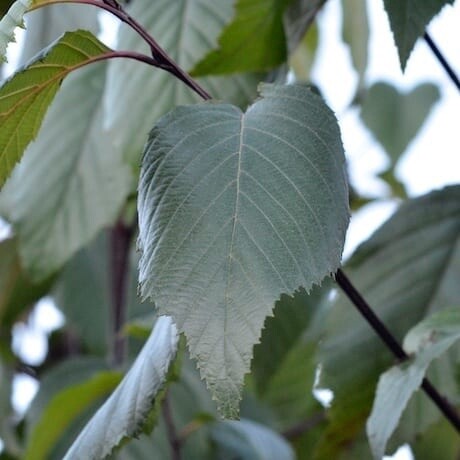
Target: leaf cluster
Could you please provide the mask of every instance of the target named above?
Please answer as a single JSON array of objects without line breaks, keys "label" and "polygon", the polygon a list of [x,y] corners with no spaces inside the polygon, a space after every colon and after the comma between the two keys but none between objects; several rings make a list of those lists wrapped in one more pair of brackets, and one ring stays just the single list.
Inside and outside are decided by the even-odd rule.
[{"label": "leaf cluster", "polygon": [[[316,459],[379,458],[402,443],[410,443],[416,458],[456,458],[460,452],[459,436],[419,388],[427,376],[454,408],[460,404],[458,373],[460,242],[460,187],[455,185],[411,199],[396,174],[398,163],[441,95],[436,85],[425,83],[404,94],[388,82],[367,83],[369,25],[365,0],[342,0],[342,37],[358,77],[353,105],[358,107],[361,120],[388,155],[388,168],[379,175],[400,203],[399,210],[346,261],[341,258],[351,211],[376,198],[357,194],[359,184],[349,183],[338,119],[320,95],[322,82],[311,82],[310,72],[321,40],[315,20],[325,0],[156,0],[134,0],[126,6],[113,0],[74,1],[85,5],[62,5],[54,0],[20,0],[0,6],[0,54],[4,58],[17,26],[27,27],[20,68],[0,85],[0,216],[11,232],[0,244],[0,439],[3,443],[0,459],[137,459],[166,458]],[[448,0],[384,1],[403,70],[417,39]],[[13,347],[18,325],[31,322],[43,297],[49,298],[64,317],[64,324],[47,336],[48,351],[41,364],[32,364]],[[334,274],[341,266],[411,358],[397,363],[334,282]],[[39,383],[38,393],[21,419],[12,406],[13,379],[25,371]],[[98,39],[98,9],[106,9],[121,21],[114,50]],[[320,395],[326,390],[333,396],[329,405]]]}]

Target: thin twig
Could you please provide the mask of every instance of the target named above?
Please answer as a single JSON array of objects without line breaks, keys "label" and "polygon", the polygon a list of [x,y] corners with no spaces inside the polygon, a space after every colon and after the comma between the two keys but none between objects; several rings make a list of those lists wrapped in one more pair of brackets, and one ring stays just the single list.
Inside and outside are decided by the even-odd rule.
[{"label": "thin twig", "polygon": [[120,218],[110,232],[110,258],[111,280],[112,312],[111,310],[112,328],[112,360],[114,365],[119,366],[123,363],[126,352],[126,339],[121,332],[126,320],[126,296],[129,267],[129,253],[133,230],[133,226],[127,226]]},{"label": "thin twig", "polygon": [[[336,281],[341,288],[361,314],[391,351],[401,362],[407,360],[409,357],[395,338],[373,311],[369,305],[353,285],[343,271],[339,269],[336,274]],[[428,379],[425,378],[422,383],[422,387],[425,392],[436,405],[455,428],[460,432],[460,419],[455,409],[448,401],[445,397],[441,396]]]},{"label": "thin twig", "polygon": [[437,46],[430,36],[426,31],[423,37],[433,53],[440,63],[445,70],[451,80],[460,92],[460,80]]},{"label": "thin twig", "polygon": [[[170,73],[180,80],[205,100],[212,99],[211,95],[202,87],[176,63],[168,55],[147,31],[143,27],[140,23],[139,23],[126,12],[120,4],[114,0],[49,0],[46,5],[70,3],[92,5],[110,12],[122,22],[130,26],[149,45],[152,55],[153,61],[148,61],[144,57],[140,59],[141,54],[136,57],[132,54],[124,56],[144,61],[154,66],[162,69]],[[32,5],[27,11],[32,11],[46,4]],[[121,53],[115,53],[111,57],[122,57]]]},{"label": "thin twig", "polygon": [[173,420],[172,413],[169,400],[169,393],[167,393],[162,404],[162,411],[166,426],[167,434],[169,441],[171,452],[172,460],[181,460],[181,448],[182,446],[180,438],[177,434],[175,425]]}]

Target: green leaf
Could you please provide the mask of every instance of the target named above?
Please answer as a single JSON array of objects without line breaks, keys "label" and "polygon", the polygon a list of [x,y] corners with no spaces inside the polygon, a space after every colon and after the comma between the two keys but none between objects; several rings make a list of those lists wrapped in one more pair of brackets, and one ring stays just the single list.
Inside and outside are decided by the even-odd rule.
[{"label": "green leaf", "polygon": [[0,89],[0,123],[2,127],[0,134],[0,187],[1,187],[28,145],[37,135],[46,112],[61,84],[63,79],[72,71],[101,57],[110,50],[98,40],[91,33],[83,31],[67,32],[56,42],[37,56],[26,67],[19,71],[4,83]]},{"label": "green leaf", "polygon": [[368,57],[369,26],[367,10],[367,4],[366,0],[342,0],[342,9],[343,13],[342,26],[342,39],[349,47],[351,55],[352,63],[358,74],[359,80],[359,86],[363,85],[363,79],[367,67]]},{"label": "green leaf", "polygon": [[[448,308],[458,302],[458,280],[460,276],[460,186],[446,188],[407,202],[366,242],[360,246],[345,267],[345,271],[357,288],[396,338],[400,341],[410,328],[429,314]],[[380,375],[394,363],[394,359],[365,321],[358,314],[344,295],[340,294],[328,319],[327,337],[321,344],[320,361],[323,367],[319,387],[330,388],[334,393],[334,399],[329,414],[330,424],[323,437],[317,453],[317,459],[337,458],[339,452],[351,443],[361,433],[372,406],[376,384]],[[453,396],[451,382],[454,369],[440,359],[432,365],[430,378],[439,390]],[[435,420],[420,415],[431,402],[426,398],[420,401],[417,413],[413,413],[411,427],[407,427],[405,441],[410,443],[410,437],[415,435],[413,427],[419,432]]]},{"label": "green leaf", "polygon": [[[105,96],[105,125],[109,130],[116,147],[122,151],[135,168],[139,167],[141,154],[151,128],[160,117],[178,105],[190,104],[202,100],[181,82],[167,73],[133,61],[129,66],[120,60],[113,60],[109,65],[108,81]],[[142,24],[155,38],[181,68],[188,70],[205,54],[210,50],[217,39],[219,32],[232,14],[232,2],[227,0],[173,0],[136,0],[128,9],[133,17],[142,18]],[[256,96],[258,83],[263,76],[256,74],[237,74],[227,77],[211,77],[196,80],[216,98],[244,107]],[[122,49],[145,52],[145,44],[142,39],[127,28],[121,26],[117,44]]]},{"label": "green leaf", "polygon": [[6,328],[11,327],[18,317],[36,301],[47,294],[52,283],[52,279],[48,279],[39,284],[33,284],[27,274],[22,268],[19,258],[16,238],[9,238],[0,242],[0,320],[1,328],[6,330]]},{"label": "green leaf", "polygon": [[219,47],[208,54],[192,69],[191,74],[197,76],[238,72],[267,70],[276,67],[287,59],[287,44],[283,26],[283,13],[289,0],[238,0],[234,17],[232,21],[223,31],[219,39]]},{"label": "green leaf", "polygon": [[396,46],[398,50],[401,68],[404,71],[407,61],[418,38],[424,34],[426,27],[432,19],[445,5],[453,3],[453,0],[384,0],[384,5],[388,15]]},{"label": "green leaf", "polygon": [[37,140],[29,146],[22,161],[5,188],[8,216],[18,234],[20,255],[25,268],[34,280],[41,280],[57,270],[78,250],[87,244],[104,227],[114,222],[131,187],[131,173],[121,158],[113,152],[109,135],[103,131],[100,101],[105,80],[105,65],[100,63],[78,71],[65,82],[47,114]]},{"label": "green leaf", "polygon": [[90,246],[78,252],[64,268],[55,283],[52,293],[56,305],[66,316],[66,325],[78,339],[84,349],[100,356],[106,355],[109,338],[111,298],[109,288],[109,263],[108,242],[103,232],[99,237],[94,240]]},{"label": "green leaf", "polygon": [[377,82],[369,89],[364,99],[360,115],[364,123],[384,148],[390,157],[392,167],[396,164],[400,156],[415,137],[426,120],[434,105],[440,98],[438,87],[430,83],[421,84],[408,93],[400,93],[395,87],[383,82]]},{"label": "green leaf", "polygon": [[87,460],[103,458],[111,453],[113,449],[119,445],[124,438],[136,436],[142,429],[153,406],[154,401],[157,394],[165,384],[169,368],[176,354],[178,343],[178,337],[176,327],[170,318],[161,316],[156,323],[151,335],[131,368],[115,391],[93,417],[72,445],[64,459],[75,459],[79,458]]},{"label": "green leaf", "polygon": [[373,454],[375,459],[381,459],[385,453],[387,442],[397,425],[403,411],[412,395],[420,386],[427,370],[432,361],[441,355],[460,338],[460,310],[445,310],[429,317],[410,330],[404,341],[404,348],[407,353],[416,355],[408,362],[391,368],[380,377],[372,411],[367,423],[367,431]]},{"label": "green leaf", "polygon": [[247,420],[233,421],[229,420],[220,422],[213,427],[211,436],[221,450],[219,458],[237,458],[243,460],[294,460],[295,456],[290,446],[279,434],[260,424]]},{"label": "green leaf", "polygon": [[141,256],[139,276],[142,296],[152,298],[160,312],[172,315],[180,330],[185,332],[192,358],[196,359],[222,415],[236,417],[244,375],[249,369],[253,346],[259,339],[265,317],[269,315],[281,293],[291,294],[301,286],[308,290],[338,267],[348,220],[347,189],[342,145],[338,125],[332,113],[319,97],[303,86],[285,86],[263,85],[260,99],[243,114],[236,106],[213,103],[178,108],[163,118],[153,130],[146,148],[142,166],[138,200]]},{"label": "green leaf", "polygon": [[121,379],[120,372],[106,371],[94,375],[89,380],[71,386],[56,394],[43,412],[41,418],[35,426],[28,441],[26,450],[24,460],[43,460],[47,459],[54,446],[57,441],[66,431],[73,420],[87,407],[100,398],[107,395],[114,389]]}]

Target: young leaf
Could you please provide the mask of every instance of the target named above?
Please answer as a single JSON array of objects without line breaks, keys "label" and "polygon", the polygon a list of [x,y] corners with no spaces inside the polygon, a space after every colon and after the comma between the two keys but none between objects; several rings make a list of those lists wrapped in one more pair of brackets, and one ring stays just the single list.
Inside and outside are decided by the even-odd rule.
[{"label": "young leaf", "polygon": [[[460,243],[460,186],[453,186],[409,201],[366,242],[355,253],[345,267],[346,273],[397,339],[401,340],[410,328],[427,314],[444,309],[458,302],[457,286],[459,277]],[[320,361],[322,365],[320,386],[334,391],[334,399],[329,415],[330,423],[318,448],[317,459],[337,458],[340,452],[363,429],[372,405],[376,385],[379,377],[395,360],[369,326],[352,307],[345,295],[339,295],[328,319],[326,339],[321,343]],[[431,417],[419,417],[425,406],[432,406],[431,402],[421,394],[420,405],[405,433],[405,442],[409,441],[415,430],[419,433],[441,414],[433,411]],[[443,358],[432,364],[430,377],[439,391],[444,392],[449,388],[454,370],[450,365],[442,366]]]},{"label": "young leaf", "polygon": [[169,317],[159,317],[149,338],[131,368],[115,391],[93,417],[83,430],[67,452],[65,459],[76,459],[95,460],[106,457],[121,443],[123,439],[133,437],[141,431],[153,406],[156,395],[166,383],[168,371],[177,351],[179,337],[175,325]]},{"label": "young leaf", "polygon": [[65,433],[72,421],[90,405],[102,397],[106,397],[114,389],[121,379],[120,372],[104,371],[96,374],[86,381],[68,387],[55,395],[49,404],[43,412],[40,419],[34,428],[29,438],[26,451],[24,455],[24,460],[43,460],[47,459],[55,444],[61,436]]},{"label": "young leaf", "polygon": [[221,457],[226,458],[237,458],[243,460],[294,460],[295,456],[289,444],[277,433],[271,430],[265,426],[248,420],[234,421],[227,420],[217,423],[213,429],[211,435],[214,441],[218,446],[221,452]]},{"label": "young leaf", "polygon": [[193,76],[251,71],[257,71],[271,69],[283,63],[287,57],[287,42],[283,27],[283,13],[290,0],[237,0],[235,16],[230,24],[225,28],[220,37],[218,49],[212,51],[195,66],[191,72]]},{"label": "young leaf", "polygon": [[402,71],[404,71],[408,59],[417,39],[423,35],[428,24],[437,13],[447,4],[452,4],[454,0],[384,0],[384,5],[389,18],[390,24],[398,51]]},{"label": "young leaf", "polygon": [[25,67],[4,83],[0,90],[0,124],[2,128],[0,132],[0,188],[11,172],[14,166],[20,159],[27,145],[36,137],[46,112],[63,80],[70,72],[89,63],[110,50],[90,33],[81,30],[64,34],[61,38],[35,58]]},{"label": "young leaf", "polygon": [[243,114],[236,106],[213,103],[178,108],[163,118],[152,131],[142,163],[138,203],[140,232],[139,243],[142,252],[139,275],[142,297],[152,297],[160,312],[170,314],[187,337],[192,358],[196,359],[222,415],[236,417],[244,375],[249,369],[253,346],[259,339],[263,323],[282,292],[291,294],[302,285],[307,290],[338,268],[348,219],[347,191],[343,151],[338,125],[332,113],[320,98],[304,86],[285,86],[263,85],[260,99]]},{"label": "young leaf", "polygon": [[120,157],[113,152],[109,135],[103,131],[100,100],[105,81],[105,64],[99,63],[78,71],[67,80],[52,104],[36,141],[29,146],[22,161],[5,188],[4,197],[8,207],[8,217],[18,234],[20,255],[25,268],[35,280],[40,280],[54,272],[92,239],[101,229],[114,221],[131,187],[131,172]]},{"label": "young leaf", "polygon": [[408,93],[400,93],[395,87],[383,82],[378,82],[371,86],[365,96],[360,115],[364,123],[374,135],[390,156],[392,167],[396,164],[400,156],[415,137],[426,120],[434,105],[440,98],[439,88],[431,83],[420,84]]},{"label": "young leaf", "polygon": [[[151,128],[158,119],[176,106],[200,102],[200,98],[180,81],[165,72],[157,70],[140,63],[133,62],[128,66],[119,60],[113,60],[109,65],[107,85],[104,98],[105,116],[105,126],[110,132],[116,148],[120,149],[134,167],[138,168],[142,151]],[[198,60],[212,48],[222,28],[232,15],[232,2],[227,0],[215,0],[211,2],[207,0],[137,0],[128,8],[131,16],[142,18],[142,23],[181,68],[187,70],[194,66]],[[263,76],[255,74],[235,74],[227,77],[210,77],[198,79],[199,83],[211,92],[214,97],[245,108],[257,94],[257,85]],[[146,49],[142,39],[127,28],[121,26],[118,41],[119,48],[142,52]]]},{"label": "young leaf", "polygon": [[413,393],[419,388],[430,363],[441,355],[460,338],[460,310],[445,310],[437,313],[422,321],[407,333],[404,342],[404,348],[406,352],[415,355],[409,362],[393,367],[380,377],[372,411],[367,423],[367,432],[375,460],[380,460],[385,453],[387,442],[397,425],[401,415]]}]

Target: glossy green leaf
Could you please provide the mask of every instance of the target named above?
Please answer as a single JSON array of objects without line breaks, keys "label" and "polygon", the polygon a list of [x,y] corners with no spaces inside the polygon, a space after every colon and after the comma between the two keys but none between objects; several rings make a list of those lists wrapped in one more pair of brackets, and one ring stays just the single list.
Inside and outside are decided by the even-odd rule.
[{"label": "glossy green leaf", "polygon": [[100,63],[78,71],[65,82],[47,114],[37,140],[29,146],[22,161],[5,188],[5,198],[8,204],[8,217],[18,234],[19,249],[24,266],[34,279],[40,280],[56,271],[78,250],[84,246],[104,227],[114,222],[131,187],[130,171],[121,158],[113,152],[109,135],[103,131],[100,100],[105,80],[105,65]]},{"label": "glossy green leaf", "polygon": [[179,339],[176,328],[170,317],[160,317],[156,323],[151,335],[129,371],[117,388],[85,427],[66,454],[65,459],[83,459],[87,460],[104,458],[126,438],[130,438],[139,434],[145,424],[153,406],[155,398],[166,382],[169,368],[176,354]]},{"label": "glossy green leaf", "polygon": [[423,35],[427,26],[432,19],[445,5],[453,3],[453,0],[384,0],[384,5],[388,15],[396,46],[398,50],[399,57],[402,70],[404,71],[408,59],[418,38]]},{"label": "glossy green leaf", "polygon": [[[428,314],[450,307],[458,301],[458,280],[460,276],[460,187],[449,187],[409,201],[366,242],[359,248],[347,264],[344,270],[353,283],[398,340],[402,340],[407,331]],[[334,399],[329,415],[330,423],[317,452],[317,459],[337,458],[339,452],[362,432],[373,401],[375,389],[379,376],[394,363],[394,359],[369,326],[355,310],[344,295],[339,295],[328,321],[327,337],[321,344],[320,360],[322,367],[320,386],[331,389],[334,393]],[[430,376],[438,390],[454,397],[451,382],[455,368],[446,364],[442,357],[431,365]],[[431,412],[430,418],[426,416],[424,406],[432,406],[427,398],[420,398],[418,412],[412,412],[411,426],[407,426],[405,442],[440,416],[439,412]]]},{"label": "glossy green leaf", "polygon": [[121,379],[120,372],[106,371],[94,375],[88,380],[71,386],[56,394],[43,412],[39,421],[34,427],[27,444],[27,448],[24,456],[24,460],[44,460],[49,458],[49,455],[58,439],[66,432],[71,422],[87,407],[104,396],[107,396],[114,389]]},{"label": "glossy green leaf", "polygon": [[364,123],[373,134],[390,156],[392,167],[396,164],[400,156],[415,137],[428,117],[434,105],[440,98],[438,87],[430,83],[421,84],[408,93],[402,93],[387,83],[379,82],[372,85],[365,96],[360,114]]},{"label": "glossy green leaf", "polygon": [[408,332],[404,340],[404,349],[409,354],[414,355],[410,361],[391,368],[380,377],[371,414],[367,422],[367,431],[374,458],[380,460],[385,453],[387,442],[397,425],[402,413],[413,393],[419,388],[428,368],[432,361],[441,355],[460,338],[460,310],[444,310],[424,320]]},{"label": "glossy green leaf", "polygon": [[261,89],[262,98],[243,113],[235,106],[211,103],[178,108],[163,118],[152,132],[144,155],[139,188],[139,244],[142,251],[139,276],[142,296],[151,298],[161,313],[171,314],[180,330],[185,332],[192,357],[196,359],[222,414],[236,417],[244,375],[249,369],[253,345],[258,342],[265,317],[269,315],[282,292],[291,294],[301,286],[308,290],[338,267],[348,220],[347,189],[342,145],[336,120],[323,101],[306,87],[265,85]]},{"label": "glossy green leaf", "polygon": [[295,456],[289,444],[280,435],[264,426],[251,421],[242,419],[241,421],[226,420],[216,424],[212,431],[212,438],[217,444],[220,450],[220,458],[237,458],[243,460],[294,460]]},{"label": "glossy green leaf", "polygon": [[248,71],[257,71],[271,69],[283,63],[287,57],[287,43],[283,25],[283,13],[289,0],[238,0],[235,6],[235,15],[230,24],[226,26],[219,38],[219,47],[208,54],[192,69],[191,74],[197,76],[212,74],[219,74]]},{"label": "glossy green leaf", "polygon": [[458,432],[447,419],[443,418],[438,422],[430,427],[424,432],[423,436],[419,436],[415,441],[411,443],[411,450],[413,451],[415,459],[420,460],[431,460],[436,458],[451,459],[459,458],[460,452],[460,439],[458,435]]},{"label": "glossy green leaf", "polygon": [[[134,168],[138,168],[142,151],[152,126],[160,117],[178,105],[190,104],[202,100],[181,82],[167,73],[140,63],[132,62],[128,65],[120,60],[110,61],[105,99],[105,125],[109,130],[116,147],[124,153]],[[206,0],[155,0],[135,0],[129,8],[130,14],[136,18],[141,18],[144,26],[181,68],[188,70],[205,54],[213,47],[221,29],[231,19],[232,9],[232,2],[225,0],[217,0],[210,2]],[[244,107],[256,96],[258,83],[263,76],[255,74],[236,74],[228,77],[211,77],[196,80],[214,97]],[[142,52],[146,51],[145,44],[141,38],[125,27],[121,27],[118,39],[119,48]]]},{"label": "glossy green leaf", "polygon": [[288,356],[290,352],[309,332],[309,327],[321,310],[320,303],[327,290],[316,286],[309,295],[304,289],[295,292],[292,297],[283,294],[280,300],[276,302],[272,317],[266,319],[260,342],[254,349],[254,356],[251,366],[252,373],[259,393],[263,395],[270,386],[270,380],[279,373],[284,361]]},{"label": "glossy green leaf", "polygon": [[367,4],[366,0],[342,0],[343,19],[342,20],[342,39],[348,46],[350,50],[353,66],[357,71],[359,79],[359,87],[363,84],[364,75],[367,67],[368,55],[369,27],[367,8]]},{"label": "glossy green leaf", "polygon": [[110,50],[106,47],[89,32],[81,31],[67,33],[51,46],[38,55],[24,68],[20,70],[3,84],[0,89],[0,123],[2,127],[0,134],[0,187],[1,187],[28,145],[37,135],[46,112],[58,90],[64,78],[72,71],[97,59]]}]

